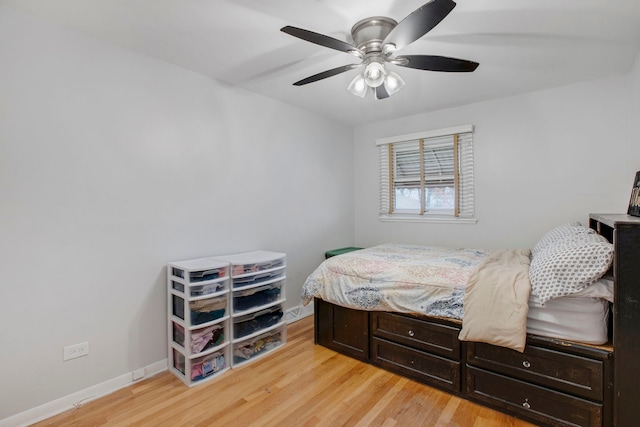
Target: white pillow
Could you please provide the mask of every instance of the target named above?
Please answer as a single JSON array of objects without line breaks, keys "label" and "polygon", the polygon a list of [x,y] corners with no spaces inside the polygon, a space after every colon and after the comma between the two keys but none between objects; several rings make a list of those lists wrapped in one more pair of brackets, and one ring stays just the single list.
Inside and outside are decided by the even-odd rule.
[{"label": "white pillow", "polygon": [[603,237],[594,233],[579,233],[550,243],[536,253],[532,258],[529,272],[533,294],[537,296],[542,304],[550,299],[573,294],[582,290],[603,276],[610,268],[613,256],[613,246]]},{"label": "white pillow", "polygon": [[604,299],[612,303],[614,302],[614,281],[613,276],[607,274],[595,282],[582,290],[574,294],[567,296],[570,297],[582,297],[599,298]]},{"label": "white pillow", "polygon": [[595,234],[595,230],[582,226],[580,222],[571,222],[556,227],[544,234],[533,248],[531,252],[533,257],[534,256],[551,244],[559,240],[569,237],[581,234]]}]

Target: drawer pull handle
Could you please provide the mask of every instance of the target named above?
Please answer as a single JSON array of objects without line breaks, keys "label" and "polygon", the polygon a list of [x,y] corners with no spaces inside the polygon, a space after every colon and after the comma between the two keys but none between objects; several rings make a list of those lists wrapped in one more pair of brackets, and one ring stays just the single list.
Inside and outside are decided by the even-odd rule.
[{"label": "drawer pull handle", "polygon": [[525,360],[525,361],[522,362],[522,365],[526,368],[530,368],[531,364],[530,362]]},{"label": "drawer pull handle", "polygon": [[525,401],[522,405],[524,408],[529,409],[531,408],[531,406],[529,402],[528,403],[528,399],[525,399]]},{"label": "drawer pull handle", "polygon": [[413,337],[415,335],[414,331],[410,330],[409,329],[408,334],[409,336]]}]

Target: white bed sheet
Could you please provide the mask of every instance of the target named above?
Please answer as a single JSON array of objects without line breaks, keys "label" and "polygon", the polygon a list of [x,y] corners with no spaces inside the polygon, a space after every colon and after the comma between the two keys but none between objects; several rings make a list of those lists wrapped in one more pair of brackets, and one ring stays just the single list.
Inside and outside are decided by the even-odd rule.
[{"label": "white bed sheet", "polygon": [[597,345],[608,343],[608,321],[610,310],[610,302],[613,302],[613,279],[609,277],[604,277],[584,290],[571,296],[561,297],[549,300],[543,306],[535,295],[531,295],[529,299],[529,310],[527,316],[527,332],[531,334],[580,342]]}]

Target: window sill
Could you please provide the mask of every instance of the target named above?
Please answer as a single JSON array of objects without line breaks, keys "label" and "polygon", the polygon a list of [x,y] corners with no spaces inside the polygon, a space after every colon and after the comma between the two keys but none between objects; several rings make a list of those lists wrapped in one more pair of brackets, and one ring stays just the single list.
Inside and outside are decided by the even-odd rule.
[{"label": "window sill", "polygon": [[455,224],[476,224],[478,219],[472,218],[436,217],[432,216],[406,215],[397,215],[381,215],[377,218],[382,222],[396,222],[419,223]]}]

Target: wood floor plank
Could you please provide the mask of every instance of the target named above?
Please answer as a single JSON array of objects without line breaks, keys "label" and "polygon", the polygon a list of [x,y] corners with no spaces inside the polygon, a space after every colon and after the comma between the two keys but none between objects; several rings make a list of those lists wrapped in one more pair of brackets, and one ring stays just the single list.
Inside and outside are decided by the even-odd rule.
[{"label": "wood floor plank", "polygon": [[367,427],[375,423],[380,423],[380,419],[376,420],[381,413],[391,404],[396,400],[398,396],[409,381],[407,378],[401,378],[394,386],[388,389],[387,392],[382,394],[378,402],[373,406],[360,418],[356,424],[356,427]]},{"label": "wood floor plank", "polygon": [[[347,376],[344,377],[342,382],[333,384],[331,388],[318,395],[314,401],[307,402],[303,405],[299,405],[297,409],[291,413],[291,417],[304,420],[306,418],[320,418],[317,414],[321,414],[322,420],[325,421],[333,417],[338,418],[348,410],[348,406],[345,402],[349,396],[355,393],[354,388],[363,383],[364,376],[363,375],[367,369],[365,365],[354,361],[354,366]],[[341,358],[345,356],[340,355]]]},{"label": "wood floor plank", "polygon": [[48,426],[81,427],[91,426],[244,427],[323,427],[327,426],[390,427],[419,426],[468,427],[531,427],[532,425],[449,394],[313,344],[313,317],[290,324],[287,333],[288,342],[282,348],[263,358],[228,372],[209,382],[189,388],[169,372],[162,373],[34,425],[34,427]]}]

